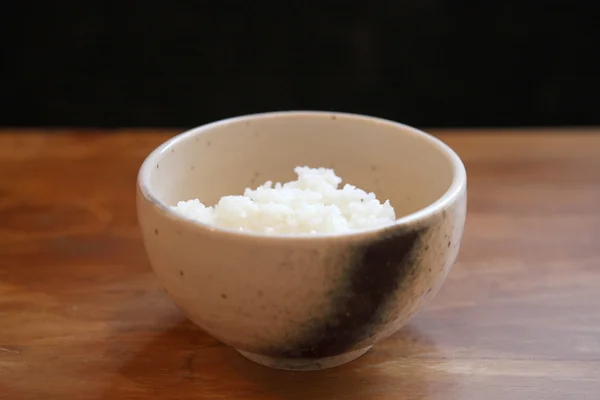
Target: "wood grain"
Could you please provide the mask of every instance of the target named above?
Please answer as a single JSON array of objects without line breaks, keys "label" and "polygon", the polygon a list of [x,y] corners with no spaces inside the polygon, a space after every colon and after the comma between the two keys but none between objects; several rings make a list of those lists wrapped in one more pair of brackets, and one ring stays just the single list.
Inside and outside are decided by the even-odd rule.
[{"label": "wood grain", "polygon": [[294,373],[271,370],[250,363],[188,322],[165,296],[149,268],[135,220],[134,185],[138,166],[149,151],[173,132],[137,131],[88,132],[6,131],[0,135],[0,400],[56,399],[334,399],[544,399],[599,399],[600,387],[600,131],[562,130],[556,131],[506,131],[491,135],[480,131],[439,132],[439,136],[461,154],[469,173],[469,213],[461,254],[441,293],[404,330],[377,346],[363,358],[340,368],[314,373]]}]

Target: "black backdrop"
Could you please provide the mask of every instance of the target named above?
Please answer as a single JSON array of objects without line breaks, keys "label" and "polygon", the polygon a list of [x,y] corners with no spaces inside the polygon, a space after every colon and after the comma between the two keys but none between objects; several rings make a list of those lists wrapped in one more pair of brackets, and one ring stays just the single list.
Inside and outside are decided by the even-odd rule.
[{"label": "black backdrop", "polygon": [[2,103],[0,124],[7,126],[192,126],[224,117],[262,111],[292,109],[319,109],[367,113],[419,126],[484,126],[583,125],[600,124],[600,29],[596,1],[474,1],[450,0],[289,2],[209,1],[77,1],[6,2],[2,7]]}]

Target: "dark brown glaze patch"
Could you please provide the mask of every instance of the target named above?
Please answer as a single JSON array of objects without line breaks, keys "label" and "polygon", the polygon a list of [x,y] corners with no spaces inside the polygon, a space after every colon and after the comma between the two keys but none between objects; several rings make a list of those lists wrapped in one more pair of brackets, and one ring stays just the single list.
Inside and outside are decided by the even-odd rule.
[{"label": "dark brown glaze patch", "polygon": [[349,260],[350,264],[346,277],[331,294],[332,308],[330,314],[306,323],[310,326],[308,334],[290,348],[279,355],[288,358],[320,358],[338,355],[353,350],[358,343],[372,335],[381,324],[384,313],[396,297],[396,292],[405,284],[410,285],[417,271],[417,265],[414,257],[424,230],[416,230],[388,235],[366,246],[357,249]]}]

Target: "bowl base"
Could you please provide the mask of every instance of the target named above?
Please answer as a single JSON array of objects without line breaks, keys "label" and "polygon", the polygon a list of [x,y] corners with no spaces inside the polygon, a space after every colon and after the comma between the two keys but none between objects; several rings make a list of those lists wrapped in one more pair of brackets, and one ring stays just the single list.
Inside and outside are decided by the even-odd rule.
[{"label": "bowl base", "polygon": [[348,363],[357,359],[369,351],[372,345],[364,348],[356,350],[336,356],[314,359],[279,358],[266,356],[235,349],[244,357],[258,364],[268,367],[276,369],[296,371],[306,371],[327,369]]}]

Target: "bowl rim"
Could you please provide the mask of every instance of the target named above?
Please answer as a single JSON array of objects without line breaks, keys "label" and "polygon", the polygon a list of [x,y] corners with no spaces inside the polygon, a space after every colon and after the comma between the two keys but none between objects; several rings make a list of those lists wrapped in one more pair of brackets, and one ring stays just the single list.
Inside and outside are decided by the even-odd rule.
[{"label": "bowl rim", "polygon": [[[354,113],[330,111],[299,111],[279,111],[248,114],[218,120],[189,129],[170,138],[154,149],[145,159],[139,169],[137,179],[137,195],[141,196],[167,218],[186,224],[195,229],[209,232],[216,235],[226,235],[242,239],[293,240],[327,239],[331,240],[352,238],[359,239],[368,236],[379,236],[403,228],[407,229],[421,225],[431,218],[441,213],[458,199],[463,191],[466,191],[467,179],[466,170],[462,161],[456,152],[441,140],[430,134],[408,125],[383,118]],[[393,223],[379,227],[339,233],[292,233],[278,234],[249,231],[240,231],[235,229],[216,226],[188,218],[172,210],[169,205],[161,201],[154,194],[149,181],[150,175],[158,158],[169,151],[171,147],[190,138],[200,135],[219,126],[268,118],[307,117],[330,118],[334,116],[338,119],[352,119],[370,123],[384,124],[415,136],[419,137],[438,149],[449,159],[452,165],[452,182],[444,194],[433,202],[412,213],[408,214],[396,219]]]}]

